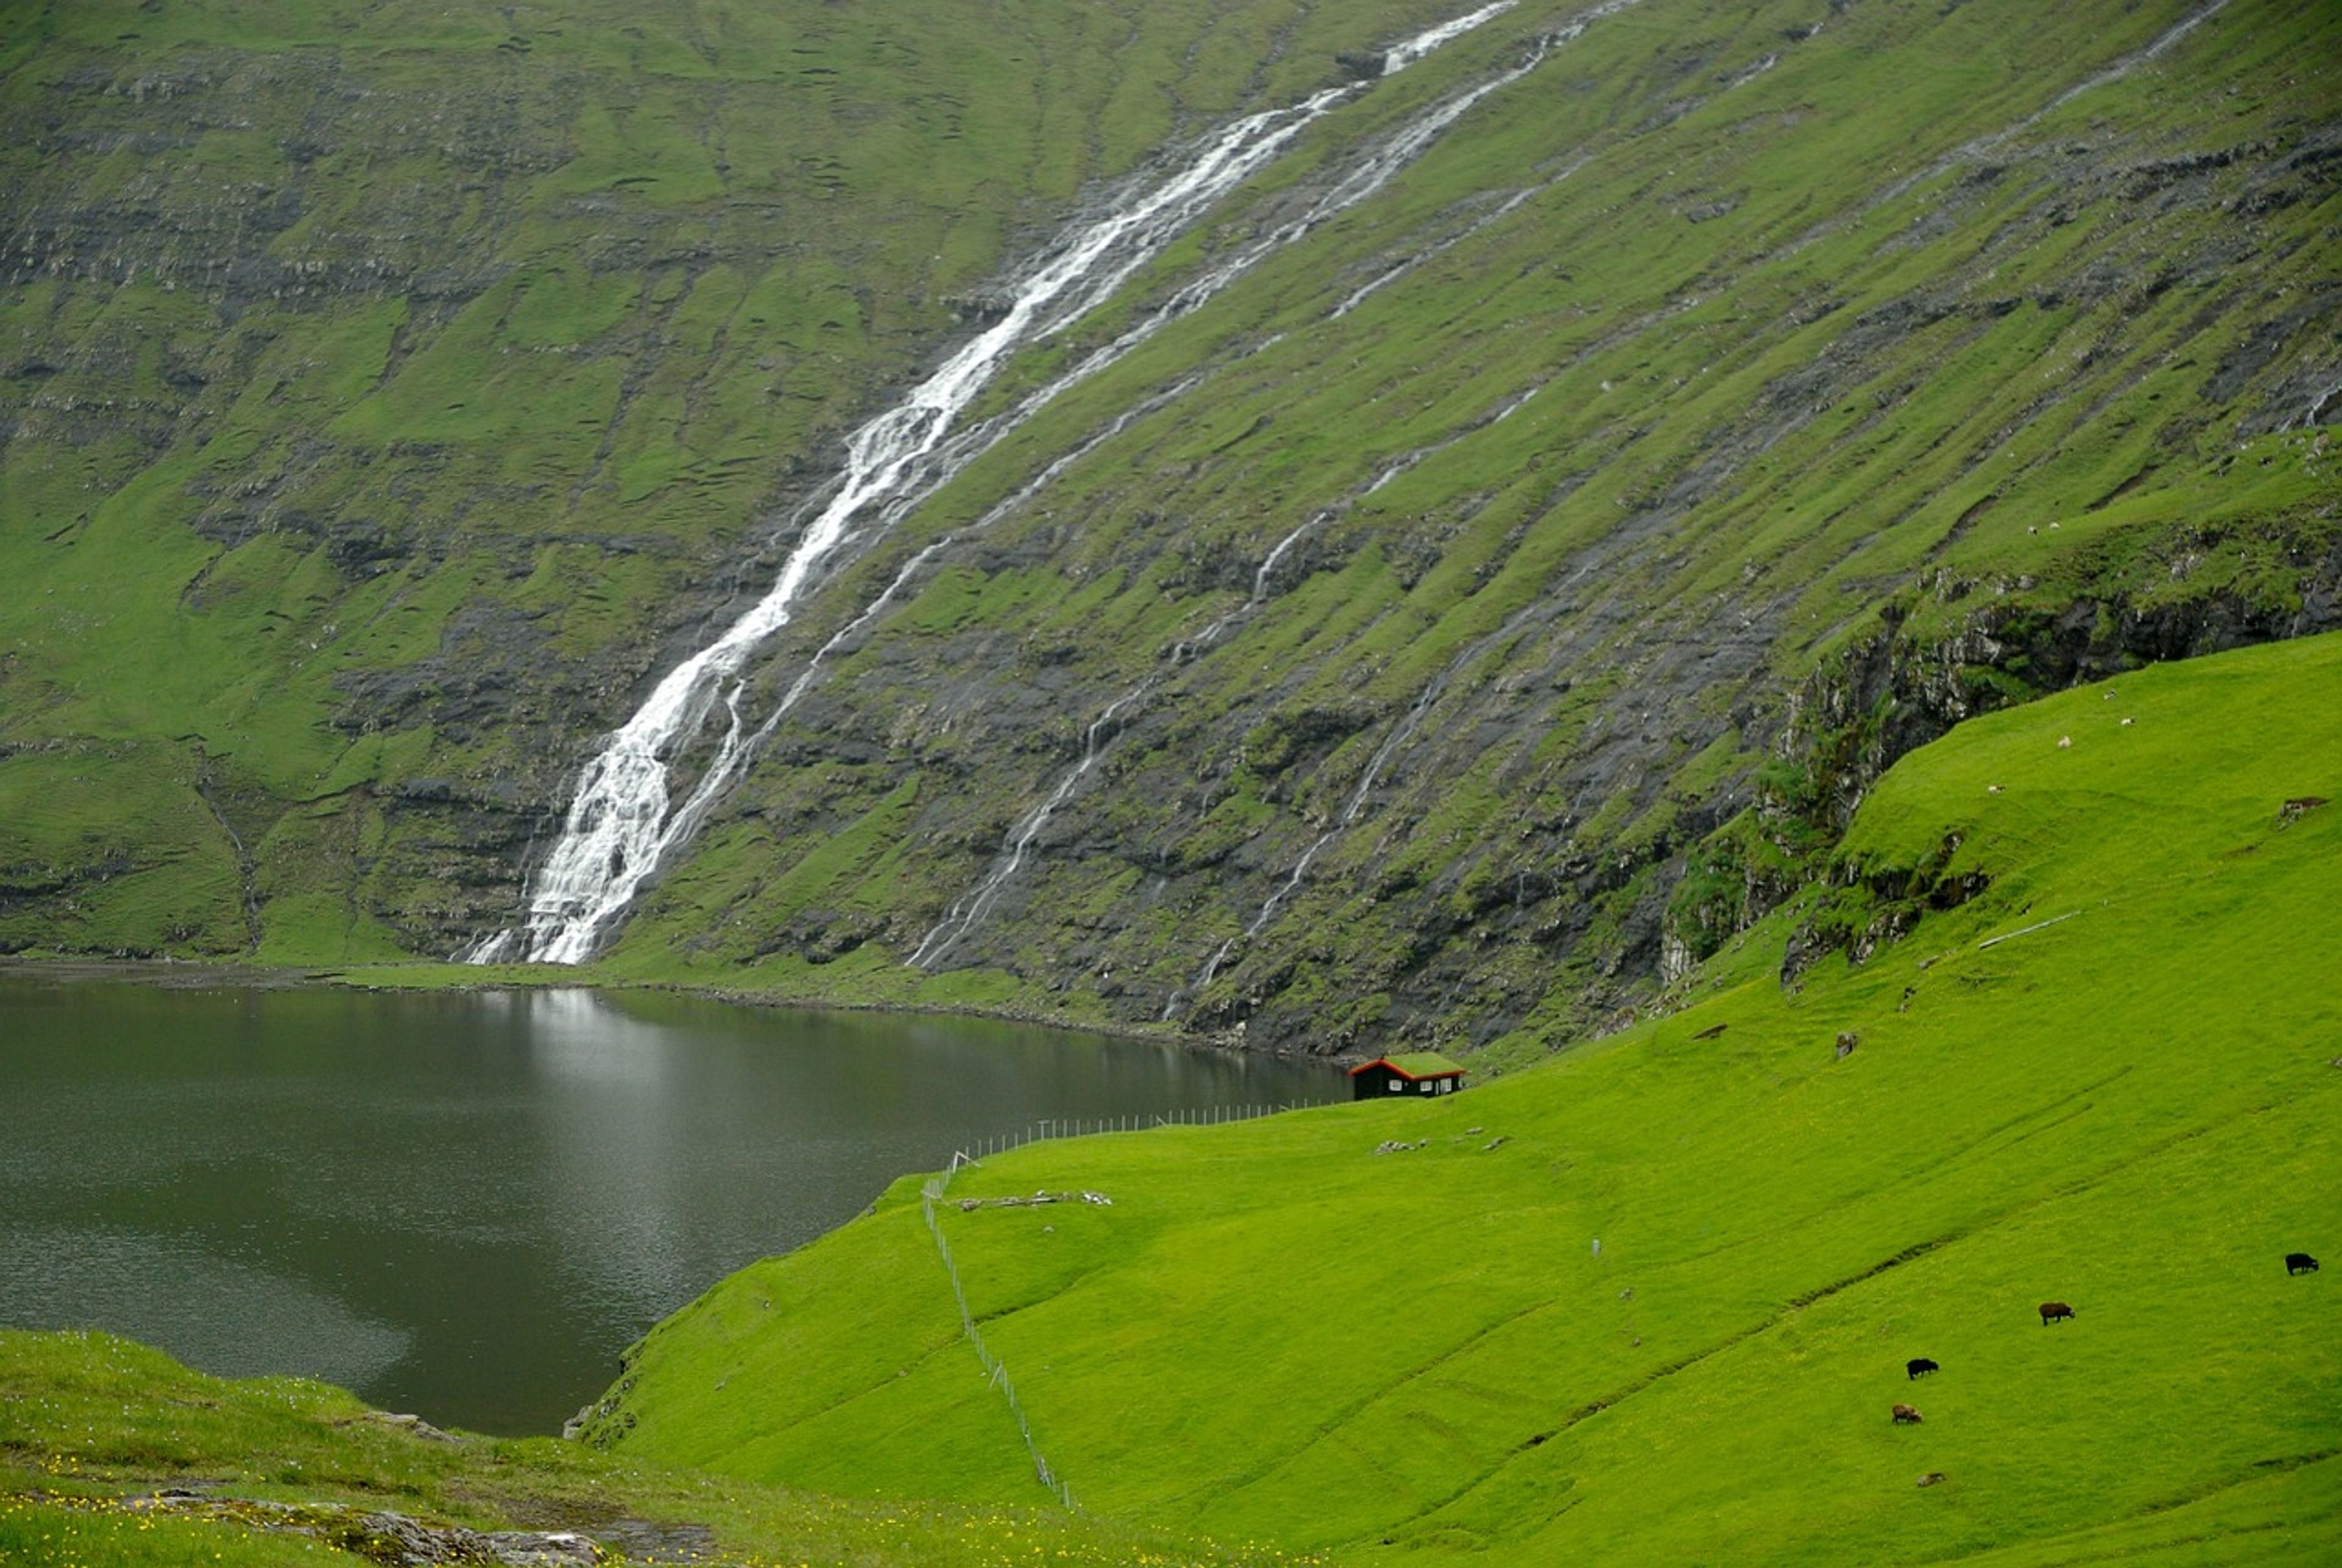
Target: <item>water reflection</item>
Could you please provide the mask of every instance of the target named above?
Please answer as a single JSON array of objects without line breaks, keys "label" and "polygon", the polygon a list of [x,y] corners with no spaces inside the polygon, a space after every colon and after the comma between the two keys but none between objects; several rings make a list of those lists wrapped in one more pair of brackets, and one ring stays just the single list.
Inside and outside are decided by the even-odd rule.
[{"label": "water reflection", "polygon": [[207,1253],[197,1244],[167,1235],[97,1227],[75,1229],[12,1223],[0,1228],[0,1280],[5,1280],[10,1320],[36,1324],[96,1323],[149,1343],[185,1340],[209,1368],[224,1375],[246,1376],[294,1369],[347,1386],[360,1386],[380,1379],[406,1356],[412,1337],[399,1329],[356,1314],[348,1305],[291,1277]]},{"label": "water reflection", "polygon": [[349,1383],[375,1401],[488,1431],[547,1431],[608,1381],[614,1354],[656,1320],[746,1261],[797,1245],[856,1213],[896,1174],[938,1166],[953,1149],[1047,1118],[1104,1117],[1207,1105],[1336,1098],[1341,1080],[1326,1070],[985,1023],[774,1012],[656,995],[602,996],[584,990],[435,996],[75,984],[0,974],[0,1065],[12,1087],[0,1109],[0,1323],[115,1328],[225,1374],[291,1370]]}]

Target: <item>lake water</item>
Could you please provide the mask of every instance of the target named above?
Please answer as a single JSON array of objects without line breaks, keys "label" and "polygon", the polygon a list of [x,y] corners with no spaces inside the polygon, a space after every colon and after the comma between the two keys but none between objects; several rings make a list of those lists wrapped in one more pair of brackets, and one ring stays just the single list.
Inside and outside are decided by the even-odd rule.
[{"label": "lake water", "polygon": [[956,1149],[1050,1118],[1146,1117],[1192,1108],[1342,1098],[1344,1080],[1330,1068],[983,1022],[752,1009],[679,997],[565,991],[439,994],[65,980],[0,972],[0,1325],[122,1332],[223,1376],[290,1372],[348,1385],[376,1404],[492,1433],[550,1433],[613,1379],[616,1355],[654,1323],[749,1260],[790,1249],[856,1215],[897,1174],[939,1168]]}]

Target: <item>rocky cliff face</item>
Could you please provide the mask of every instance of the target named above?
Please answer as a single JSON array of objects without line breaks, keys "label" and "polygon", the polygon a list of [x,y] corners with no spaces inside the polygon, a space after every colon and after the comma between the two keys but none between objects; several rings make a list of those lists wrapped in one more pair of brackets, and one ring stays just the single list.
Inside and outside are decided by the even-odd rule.
[{"label": "rocky cliff face", "polygon": [[[1887,761],[1968,713],[2131,665],[2334,624],[2337,488],[2327,442],[2342,375],[2332,243],[2342,145],[2332,21],[2315,6],[2163,5],[2051,19],[2015,5],[1721,8],[1653,0],[1623,16],[1526,8],[1363,94],[1113,305],[1036,351],[997,396],[1016,396],[1258,237],[1299,231],[1196,315],[1047,410],[917,511],[865,537],[751,675],[745,710],[771,706],[843,633],[748,776],[636,911],[609,959],[617,971],[844,999],[1010,1007],[1316,1050],[1571,1036],[1654,997],[1672,972],[1810,876],[1854,800]],[[326,959],[365,944],[445,953],[507,922],[592,737],[772,568],[850,424],[996,309],[1004,260],[1172,126],[1162,107],[1285,102],[1428,14],[1396,6],[1279,33],[1244,9],[1174,49],[1182,19],[1153,17],[1162,64],[1077,80],[1080,47],[958,73],[809,6],[765,55],[672,21],[634,44],[616,21],[491,39],[459,72],[385,85],[381,52],[187,49],[130,70],[53,39],[13,67],[6,103],[58,164],[11,209],[9,474],[40,479],[6,671],[17,734],[172,734],[71,643],[85,625],[55,605],[136,560],[142,656],[196,646],[215,770],[246,790],[251,923],[227,906],[199,942]],[[116,944],[43,893],[88,839],[69,821],[22,835],[0,936],[16,944]],[[214,157],[235,105],[282,102],[235,181],[101,179],[96,150],[180,135]],[[1296,224],[1370,152],[1477,92],[1386,187],[1330,222]],[[1061,91],[1093,129],[1077,157],[1047,117]],[[1020,94],[1045,108],[1035,130],[997,141]],[[807,59],[774,86],[750,60]],[[105,928],[170,944],[127,910]]]},{"label": "rocky cliff face", "polygon": [[[1278,64],[1296,42],[1274,6],[1123,22],[1037,7],[862,16],[816,5],[716,16],[673,5],[379,5],[359,18],[269,5],[234,14],[105,2],[40,9],[0,44],[0,488],[6,492],[0,723],[22,754],[77,759],[0,769],[11,830],[0,843],[0,949],[251,952],[293,961],[452,953],[517,910],[526,858],[558,816],[583,747],[769,561],[844,424],[964,330],[953,304],[986,285],[1007,242],[1174,130],[1326,68]],[[1333,29],[1346,46],[1372,38],[1406,7],[1368,5]],[[202,772],[238,807],[217,818],[191,785]]]}]

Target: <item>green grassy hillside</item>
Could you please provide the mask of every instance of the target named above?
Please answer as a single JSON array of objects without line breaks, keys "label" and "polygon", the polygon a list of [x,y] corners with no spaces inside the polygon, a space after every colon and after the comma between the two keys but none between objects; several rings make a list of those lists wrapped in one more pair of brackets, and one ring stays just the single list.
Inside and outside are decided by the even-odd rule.
[{"label": "green grassy hillside", "polygon": [[856,7],[806,3],[383,4],[352,11],[280,0],[40,0],[0,15],[0,950],[253,954],[284,963],[443,955],[517,909],[522,860],[592,735],[623,718],[632,686],[770,560],[795,504],[824,481],[840,432],[965,332],[967,303],[1081,197],[1175,135],[1323,82],[1335,55],[1436,19],[1430,0],[1375,0],[1312,15],[1273,2]]},{"label": "green grassy hillside", "polygon": [[[1087,1510],[1376,1562],[2315,1562],[2342,1553],[2342,1301],[2322,1273],[2287,1276],[2288,1251],[2342,1260],[2341,804],[2284,805],[2342,794],[2342,638],[2329,636],[2156,668],[1975,721],[1897,765],[1862,804],[1825,887],[1734,940],[1688,982],[1684,1010],[1438,1103],[1338,1106],[1211,1131],[1175,1129],[1029,1146],[956,1174],[935,1211],[983,1339],[1010,1373],[1039,1450]],[[967,1345],[916,1182],[906,1180],[865,1221],[729,1279],[641,1345],[592,1434],[622,1453],[836,1492],[1041,1502],[1017,1428]],[[1035,1191],[1100,1193],[1110,1205],[961,1206]],[[2075,1316],[2046,1326],[2035,1309],[2054,1299]],[[1924,1355],[1942,1370],[1912,1383],[1904,1363]],[[1822,954],[1785,980],[1790,949]]]},{"label": "green grassy hillside", "polygon": [[[492,1561],[454,1532],[584,1532],[607,1547],[606,1560],[722,1563],[730,1568],[1038,1568],[1044,1564],[1159,1564],[1166,1568],[1273,1568],[1296,1560],[1266,1548],[1223,1548],[1182,1535],[1019,1508],[969,1509],[941,1503],[841,1501],[606,1458],[570,1443],[476,1438],[386,1418],[340,1390],[285,1378],[231,1383],[191,1373],[156,1352],[105,1335],[0,1333],[0,1563],[118,1568]],[[441,1533],[435,1543],[405,1533],[385,1514]]]},{"label": "green grassy hillside", "polygon": [[[2333,232],[2342,212],[2342,31],[2320,0],[2152,0],[2090,5],[1529,0],[1337,109],[1106,305],[1016,363],[983,406],[996,411],[1265,236],[1291,236],[1207,305],[1053,404],[840,567],[747,683],[766,705],[923,546],[953,538],[836,656],[598,972],[840,1001],[1018,1010],[1316,1049],[1579,1036],[1638,1006],[1804,882],[1884,764],[1968,714],[2152,661],[2333,628],[2342,591],[2330,427],[2342,413]],[[1338,5],[634,1],[560,7],[55,0],[8,13],[0,54],[0,948],[228,954],[323,965],[445,955],[512,921],[582,760],[646,685],[768,578],[851,430],[972,332],[1022,256],[1216,125],[1340,80],[1352,56],[1465,9],[1414,0]],[[966,930],[906,966],[1071,774],[1108,707],[1101,753]],[[1357,205],[1303,222],[1379,148],[1472,94],[1470,107]]]},{"label": "green grassy hillside", "polygon": [[[1795,886],[1883,764],[1969,713],[2154,660],[2334,626],[2342,569],[2324,392],[2342,379],[2333,304],[2338,37],[2331,6],[1710,5],[1659,0],[1604,15],[1476,106],[1371,201],[1318,227],[1098,381],[1075,391],[916,514],[807,621],[810,645],[946,529],[956,542],[781,726],[767,760],[618,943],[612,973],[949,1005],[1011,1004],[1130,1024],[1164,1019],[1304,1050],[1486,1043],[1530,1021],[1544,1034],[1602,1027]],[[1526,6],[1363,99],[1135,291],[1143,302],[1284,219],[1410,113],[1489,81],[1576,7]],[[902,960],[1001,864],[1006,843],[1081,762],[1088,725],[1115,707],[1102,754],[974,925],[917,969]],[[1006,514],[974,526],[1012,488],[1136,406],[1152,406]],[[1173,650],[1235,617],[1198,656]]]}]

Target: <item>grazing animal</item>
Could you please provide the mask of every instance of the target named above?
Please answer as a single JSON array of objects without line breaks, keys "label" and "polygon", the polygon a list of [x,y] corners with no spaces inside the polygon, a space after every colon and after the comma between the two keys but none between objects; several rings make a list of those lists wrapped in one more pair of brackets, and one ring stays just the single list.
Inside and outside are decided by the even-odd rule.
[{"label": "grazing animal", "polygon": [[1936,1373],[1939,1370],[1938,1363],[1932,1359],[1921,1357],[1909,1360],[1907,1363],[1907,1379],[1915,1380],[1920,1376]]},{"label": "grazing animal", "polygon": [[2277,825],[2281,828],[2289,825],[2309,812],[2330,804],[2327,797],[2303,796],[2286,800],[2281,805]]},{"label": "grazing animal", "polygon": [[1923,1420],[1921,1413],[1914,1407],[1899,1403],[1892,1406],[1892,1420],[1895,1424],[1913,1424],[1921,1423]]},{"label": "grazing animal", "polygon": [[2291,1253],[2286,1258],[2287,1272],[2291,1275],[2319,1271],[2319,1262],[2313,1256],[2305,1253]]},{"label": "grazing animal", "polygon": [[2041,1304],[2038,1308],[2044,1327],[2056,1321],[2069,1319],[2075,1317],[2075,1309],[2063,1302],[2048,1302]]},{"label": "grazing animal", "polygon": [[1917,1486],[1923,1488],[1930,1487],[1943,1483],[1946,1478],[1943,1473],[1933,1472],[1921,1475],[1917,1482]]}]

